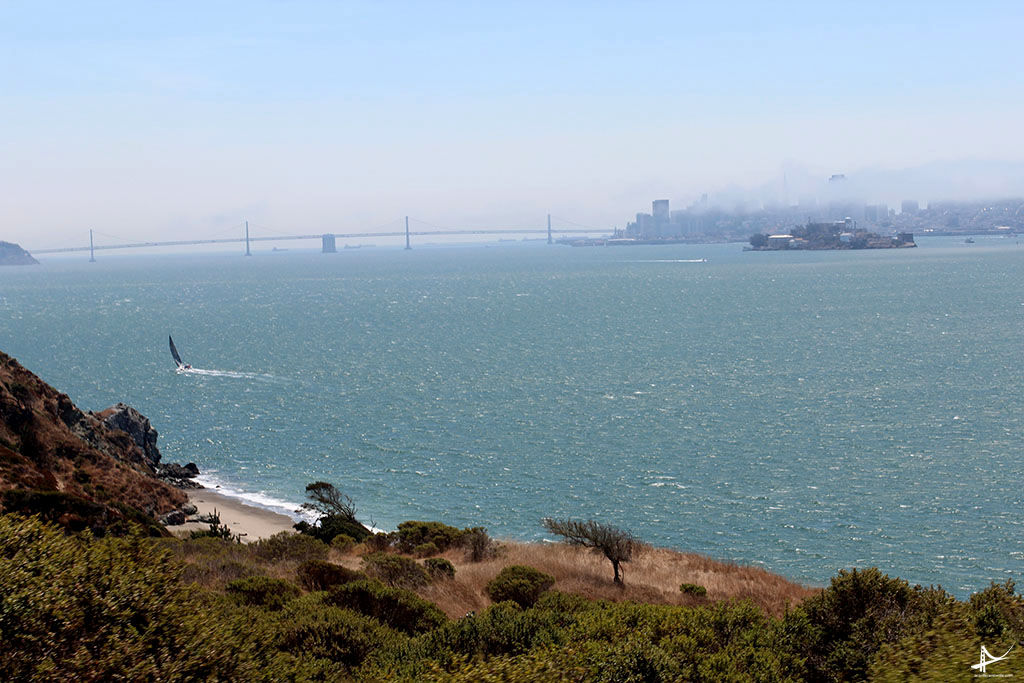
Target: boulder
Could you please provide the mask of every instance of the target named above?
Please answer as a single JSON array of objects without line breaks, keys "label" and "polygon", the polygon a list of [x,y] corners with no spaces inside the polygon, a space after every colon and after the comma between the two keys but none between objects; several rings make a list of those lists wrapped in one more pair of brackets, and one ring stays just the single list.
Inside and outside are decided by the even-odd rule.
[{"label": "boulder", "polygon": [[181,510],[174,510],[160,517],[159,521],[166,526],[172,526],[184,524],[186,520],[186,514]]},{"label": "boulder", "polygon": [[152,426],[149,420],[135,409],[123,403],[118,404],[104,411],[100,415],[108,427],[126,432],[142,451],[147,464],[155,469],[160,461],[161,455],[157,447],[158,432]]},{"label": "boulder", "polygon": [[184,489],[199,489],[204,487],[192,479],[199,474],[198,467],[193,463],[189,463],[184,466],[174,463],[158,464],[155,469],[157,477],[176,487]]}]

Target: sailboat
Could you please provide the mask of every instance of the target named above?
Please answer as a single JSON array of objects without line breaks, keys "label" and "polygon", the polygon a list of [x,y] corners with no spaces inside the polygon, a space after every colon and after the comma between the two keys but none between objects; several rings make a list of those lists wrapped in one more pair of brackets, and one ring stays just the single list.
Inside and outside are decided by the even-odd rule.
[{"label": "sailboat", "polygon": [[171,354],[177,366],[177,370],[180,372],[193,369],[191,365],[183,362],[174,343],[169,334],[169,345]]}]

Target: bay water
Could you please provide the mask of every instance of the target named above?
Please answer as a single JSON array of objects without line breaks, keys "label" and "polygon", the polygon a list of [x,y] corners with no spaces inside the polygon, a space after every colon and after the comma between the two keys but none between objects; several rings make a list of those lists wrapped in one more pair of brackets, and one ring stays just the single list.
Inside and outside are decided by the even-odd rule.
[{"label": "bay water", "polygon": [[[914,583],[939,584],[959,596],[1020,575],[1024,561],[1024,338],[1024,248],[1009,239],[922,238],[913,250],[751,253],[738,244],[573,248],[533,242],[423,248],[366,248],[329,255],[300,251],[235,254],[113,255],[50,259],[38,267],[0,268],[0,348],[86,409],[99,410],[123,400],[153,420],[165,460],[197,463],[207,485],[295,516],[307,482],[329,480],[355,500],[362,520],[385,530],[408,518],[487,528],[496,537],[543,540],[542,516],[592,518],[628,529],[649,543],[764,567],[804,583],[823,586],[840,568],[875,566]],[[168,350],[168,334],[197,372],[177,374]]]}]

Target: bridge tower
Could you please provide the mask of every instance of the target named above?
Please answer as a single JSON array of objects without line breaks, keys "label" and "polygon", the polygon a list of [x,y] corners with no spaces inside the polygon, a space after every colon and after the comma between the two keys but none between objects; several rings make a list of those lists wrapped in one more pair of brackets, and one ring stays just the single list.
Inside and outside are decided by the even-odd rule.
[{"label": "bridge tower", "polygon": [[246,234],[246,256],[251,256],[250,246],[249,233],[249,226],[248,221],[245,222]]},{"label": "bridge tower", "polygon": [[334,234],[322,234],[322,253],[326,254],[329,253],[336,253],[336,238]]},{"label": "bridge tower", "polygon": [[89,262],[96,262],[94,255],[93,235],[93,231],[94,230],[90,229],[90,258]]},{"label": "bridge tower", "polygon": [[551,218],[550,213],[547,216],[547,241],[548,245],[553,244],[551,228]]},{"label": "bridge tower", "polygon": [[409,225],[409,220],[408,216],[405,216],[405,231],[406,243],[405,250],[411,250],[410,240]]}]

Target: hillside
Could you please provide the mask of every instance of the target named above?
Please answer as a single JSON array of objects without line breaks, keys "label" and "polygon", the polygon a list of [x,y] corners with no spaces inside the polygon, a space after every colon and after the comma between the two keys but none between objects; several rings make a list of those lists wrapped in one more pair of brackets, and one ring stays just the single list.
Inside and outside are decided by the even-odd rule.
[{"label": "hillside", "polygon": [[38,261],[32,257],[29,253],[16,244],[3,241],[0,241],[0,266],[11,265],[38,265]]},{"label": "hillside", "polygon": [[68,396],[48,385],[9,356],[0,351],[0,507],[4,511],[18,510],[43,513],[48,518],[75,526],[105,527],[109,523],[137,511],[153,517],[180,507],[187,499],[183,492],[157,478],[160,456],[156,443],[157,434],[146,418],[130,407],[120,404],[98,413],[80,411]]}]

